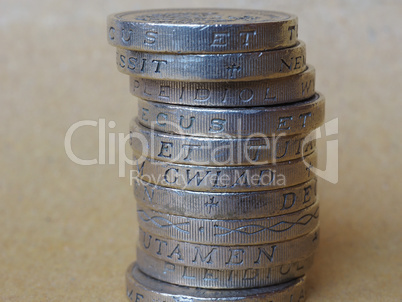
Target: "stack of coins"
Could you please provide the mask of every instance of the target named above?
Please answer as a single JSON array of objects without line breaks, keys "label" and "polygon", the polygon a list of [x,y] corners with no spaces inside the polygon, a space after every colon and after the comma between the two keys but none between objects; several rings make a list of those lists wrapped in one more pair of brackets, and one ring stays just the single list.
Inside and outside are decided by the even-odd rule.
[{"label": "stack of coins", "polygon": [[130,129],[136,176],[135,195],[140,233],[137,249],[137,261],[129,267],[126,277],[128,298],[132,301],[302,301],[305,297],[304,285],[306,272],[311,267],[319,236],[317,182],[312,170],[317,160],[314,130],[324,123],[324,97],[315,92],[315,69],[306,64],[306,46],[298,37],[297,16],[279,12],[223,9],[188,9],[184,10],[156,10],[118,13],[108,17],[108,41],[117,48],[117,69],[130,76],[130,92],[138,98],[138,117],[134,119]]}]

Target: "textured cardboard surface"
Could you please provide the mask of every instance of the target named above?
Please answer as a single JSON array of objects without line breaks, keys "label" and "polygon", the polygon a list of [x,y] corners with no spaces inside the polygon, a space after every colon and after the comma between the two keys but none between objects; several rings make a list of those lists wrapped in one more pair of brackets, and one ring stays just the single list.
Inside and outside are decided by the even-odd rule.
[{"label": "textured cardboard surface", "polygon": [[[0,54],[1,143],[0,214],[0,301],[125,301],[124,274],[126,268],[135,257],[136,224],[135,207],[128,176],[119,179],[117,165],[79,166],[66,157],[64,146],[65,133],[72,124],[81,120],[97,120],[115,121],[116,125],[106,133],[127,133],[129,120],[135,115],[135,100],[128,93],[128,78],[115,70],[114,51],[106,42],[106,15],[116,11],[147,8],[211,6],[283,10],[299,15],[299,37],[307,43],[307,61],[317,69],[317,88],[327,97],[327,120],[339,118],[339,183],[334,185],[321,180],[320,186],[322,238],[314,266],[308,276],[308,301],[400,301],[402,294],[402,247],[401,158],[402,146],[401,139],[402,119],[400,97],[402,58],[401,1],[219,1],[177,1],[169,3],[153,0],[143,2],[121,1],[6,1],[0,3]],[[82,158],[98,158],[98,128],[85,126],[73,136],[73,151]],[[325,142],[322,142],[321,155],[325,160]]]}]

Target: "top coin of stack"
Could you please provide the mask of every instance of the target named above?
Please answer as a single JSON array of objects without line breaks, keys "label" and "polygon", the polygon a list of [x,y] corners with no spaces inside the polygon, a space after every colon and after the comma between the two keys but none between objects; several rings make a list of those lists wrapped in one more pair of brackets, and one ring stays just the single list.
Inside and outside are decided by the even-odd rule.
[{"label": "top coin of stack", "polygon": [[263,51],[291,47],[297,44],[298,33],[297,28],[297,17],[287,13],[268,11],[222,9],[172,9],[167,10],[133,11],[114,14],[108,17],[108,39],[110,44],[119,48],[142,52],[174,53],[183,54],[199,53],[203,54],[212,53],[234,53]]},{"label": "top coin of stack", "polygon": [[[139,114],[130,129],[137,175],[135,185],[140,236],[137,263],[129,267],[126,278],[128,298],[133,301],[145,300],[178,301],[214,301],[224,299],[244,301],[304,301],[304,275],[311,265],[319,233],[316,179],[311,170],[316,162],[315,136],[309,134],[324,122],[325,97],[315,92],[315,68],[306,64],[306,46],[298,37],[297,16],[281,12],[227,9],[168,9],[117,13],[108,17],[108,42],[117,48],[116,61],[118,70],[130,76],[130,92],[140,99],[138,103]],[[223,294],[213,289],[236,289]]]}]

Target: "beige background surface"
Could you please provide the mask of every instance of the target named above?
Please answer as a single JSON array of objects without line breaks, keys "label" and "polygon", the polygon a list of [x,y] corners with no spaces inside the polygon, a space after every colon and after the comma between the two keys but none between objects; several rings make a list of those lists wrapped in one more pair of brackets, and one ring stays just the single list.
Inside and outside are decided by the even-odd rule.
[{"label": "beige background surface", "polygon": [[[126,267],[135,258],[134,245],[136,238],[135,206],[128,177],[119,179],[117,165],[80,166],[70,161],[64,150],[64,137],[68,128],[77,121],[104,118],[117,124],[116,129],[109,129],[108,133],[127,133],[129,119],[135,115],[135,101],[128,93],[128,78],[116,71],[113,47],[106,45],[106,14],[122,10],[169,7],[228,7],[283,10],[299,15],[299,37],[307,43],[308,61],[317,68],[317,88],[327,96],[327,120],[339,118],[340,177],[337,186],[324,181],[320,183],[322,239],[313,269],[309,274],[308,293],[309,301],[402,301],[402,263],[401,254],[402,204],[401,167],[402,141],[401,137],[402,123],[401,89],[402,81],[402,1],[317,1],[239,1],[122,1],[69,0],[55,1],[2,0],[0,4],[0,95],[1,103],[0,214],[0,301],[125,301],[124,274]],[[82,158],[96,158],[98,150],[97,128],[87,127],[75,133],[73,142],[74,152]],[[320,153],[325,154],[325,144]]]}]

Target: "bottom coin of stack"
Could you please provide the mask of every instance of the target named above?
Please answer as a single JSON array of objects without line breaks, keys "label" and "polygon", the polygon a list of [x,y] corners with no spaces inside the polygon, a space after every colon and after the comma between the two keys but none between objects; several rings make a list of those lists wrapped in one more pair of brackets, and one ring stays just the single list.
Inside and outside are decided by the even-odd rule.
[{"label": "bottom coin of stack", "polygon": [[127,296],[129,300],[138,302],[143,301],[185,302],[230,301],[268,301],[283,302],[304,301],[305,297],[305,277],[301,277],[275,286],[255,288],[251,289],[221,290],[205,289],[184,287],[162,282],[148,276],[141,271],[136,264],[132,264],[128,269],[126,274],[127,290]]}]

